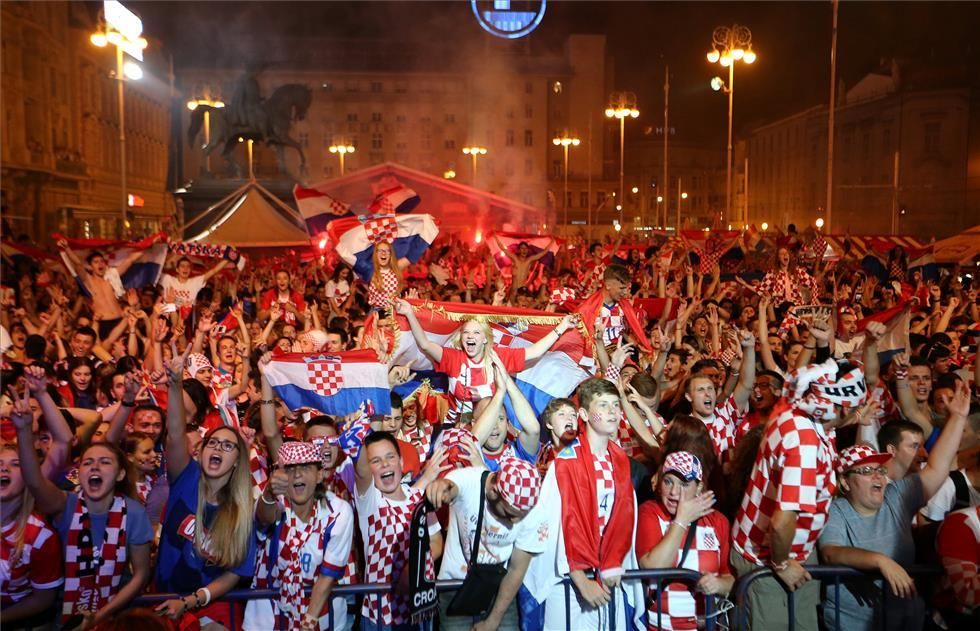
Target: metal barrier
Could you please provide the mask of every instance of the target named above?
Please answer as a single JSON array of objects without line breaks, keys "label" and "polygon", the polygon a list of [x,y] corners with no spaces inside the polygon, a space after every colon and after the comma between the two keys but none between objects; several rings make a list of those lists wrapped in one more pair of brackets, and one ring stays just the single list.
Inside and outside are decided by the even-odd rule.
[{"label": "metal barrier", "polygon": [[[653,583],[657,585],[651,601],[657,604],[657,628],[661,626],[663,614],[660,610],[659,603],[665,584],[678,582],[690,584],[692,590],[702,575],[692,570],[669,568],[663,569],[635,570],[626,571],[623,577],[623,583],[641,581],[643,590],[645,611],[650,610],[648,594],[649,588]],[[255,600],[273,600],[279,598],[279,591],[271,589],[246,589],[231,591],[217,602],[227,602],[231,610],[232,631],[237,631],[238,627],[237,609],[244,602]],[[331,590],[330,599],[349,596],[381,595],[391,590],[391,584],[358,584],[356,585],[337,585]],[[132,606],[154,606],[171,599],[180,599],[180,594],[157,593],[144,595],[134,600]],[[565,577],[562,582],[565,596],[566,631],[572,631],[570,616],[570,606],[572,595],[571,578]],[[713,598],[705,597],[705,628],[710,631],[715,628],[715,618]],[[462,586],[463,580],[436,581],[437,592],[455,591]],[[331,630],[334,626],[334,612],[331,606],[328,619]],[[311,588],[306,588],[306,593],[310,594]],[[381,603],[379,598],[379,620]]]},{"label": "metal barrier", "polygon": [[[852,578],[882,578],[880,573],[859,570],[848,566],[830,565],[804,566],[814,580],[833,579],[834,588],[834,618],[836,628],[840,629],[840,595],[841,579]],[[747,600],[749,587],[756,581],[765,578],[773,578],[775,573],[771,568],[765,567],[753,571],[738,578],[735,587],[737,613],[735,627],[739,631],[749,629]],[[783,583],[777,579],[777,583],[783,588],[787,595],[788,629],[794,631],[796,625],[795,606],[795,593],[789,591]],[[910,576],[939,575],[943,573],[938,567],[915,566],[907,570]],[[881,629],[887,629],[887,608],[882,608]]]}]

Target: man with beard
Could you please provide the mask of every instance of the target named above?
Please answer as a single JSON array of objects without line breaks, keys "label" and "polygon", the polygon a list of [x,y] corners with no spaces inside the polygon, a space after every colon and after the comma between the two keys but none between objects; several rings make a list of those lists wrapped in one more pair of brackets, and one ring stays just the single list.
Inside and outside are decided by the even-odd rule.
[{"label": "man with beard", "polygon": [[736,427],[736,443],[742,439],[753,427],[764,425],[770,420],[772,411],[782,392],[784,379],[780,374],[773,371],[763,370],[756,377],[755,382],[749,401],[749,413],[743,422]]}]

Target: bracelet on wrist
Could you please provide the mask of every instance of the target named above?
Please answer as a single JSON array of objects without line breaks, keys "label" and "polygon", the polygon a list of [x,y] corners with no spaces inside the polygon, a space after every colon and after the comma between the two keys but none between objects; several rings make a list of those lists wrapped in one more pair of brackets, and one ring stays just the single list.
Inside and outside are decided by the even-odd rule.
[{"label": "bracelet on wrist", "polygon": [[264,491],[260,496],[261,501],[267,505],[273,506],[277,505],[278,501],[274,496],[272,501],[267,500]]},{"label": "bracelet on wrist", "polygon": [[276,402],[275,401],[274,399],[270,399],[266,400],[260,400],[260,404],[263,405],[272,405]]},{"label": "bracelet on wrist", "polygon": [[671,523],[678,526],[679,527],[685,531],[689,530],[689,525],[686,525],[678,521],[674,520]]},{"label": "bracelet on wrist", "polygon": [[787,559],[779,563],[772,561],[770,562],[770,566],[774,571],[779,572],[786,570],[789,566],[790,561]]}]

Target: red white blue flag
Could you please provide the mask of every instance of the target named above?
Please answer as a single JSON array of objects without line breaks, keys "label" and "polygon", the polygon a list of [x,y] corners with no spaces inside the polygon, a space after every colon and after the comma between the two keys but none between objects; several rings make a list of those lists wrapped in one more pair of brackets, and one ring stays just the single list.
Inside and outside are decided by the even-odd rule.
[{"label": "red white blue flag", "polygon": [[357,350],[347,352],[328,354],[317,353],[313,354],[289,353],[274,355],[265,372],[266,377],[276,393],[290,409],[311,408],[330,415],[341,416],[353,413],[369,401],[377,414],[386,414],[390,412],[390,394],[387,366],[379,362],[374,350]]},{"label": "red white blue flag", "polygon": [[421,257],[438,235],[439,230],[432,216],[425,214],[410,214],[400,215],[386,214],[344,218],[331,222],[328,228],[329,239],[335,246],[337,254],[363,279],[370,280],[373,274],[373,256],[375,244],[383,242],[392,244],[396,258],[405,258],[414,263]]}]

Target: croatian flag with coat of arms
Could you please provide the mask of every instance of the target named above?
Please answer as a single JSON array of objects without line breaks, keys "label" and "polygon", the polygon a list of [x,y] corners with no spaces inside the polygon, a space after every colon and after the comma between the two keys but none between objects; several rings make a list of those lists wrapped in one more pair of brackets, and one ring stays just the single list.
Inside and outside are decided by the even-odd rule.
[{"label": "croatian flag with coat of arms", "polygon": [[274,354],[272,360],[265,369],[265,376],[276,393],[290,409],[311,408],[331,415],[340,416],[354,413],[366,402],[371,402],[376,413],[381,414],[390,413],[390,399],[387,366],[379,362],[374,350],[357,350],[331,354],[315,353],[311,354],[293,353]]}]

